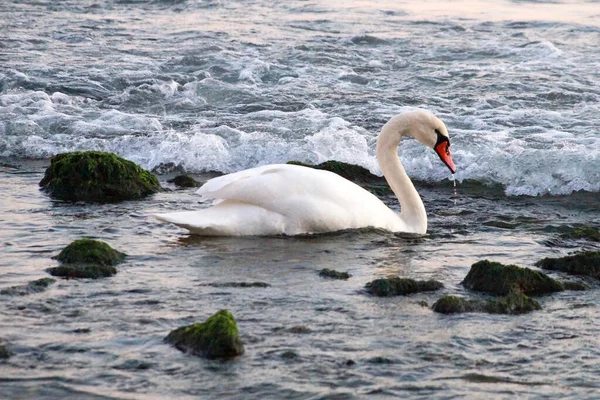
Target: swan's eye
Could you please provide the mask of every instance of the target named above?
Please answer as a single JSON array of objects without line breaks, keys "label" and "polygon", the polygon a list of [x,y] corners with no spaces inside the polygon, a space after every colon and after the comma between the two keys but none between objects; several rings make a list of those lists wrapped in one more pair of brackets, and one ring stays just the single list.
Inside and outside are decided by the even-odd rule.
[{"label": "swan's eye", "polygon": [[441,136],[442,135],[440,131],[437,129],[433,130],[435,131],[436,135]]}]

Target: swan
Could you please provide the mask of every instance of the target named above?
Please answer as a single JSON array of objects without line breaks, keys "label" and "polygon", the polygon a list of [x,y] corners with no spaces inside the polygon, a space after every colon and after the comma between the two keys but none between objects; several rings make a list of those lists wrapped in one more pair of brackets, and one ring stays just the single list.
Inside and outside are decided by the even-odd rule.
[{"label": "swan", "polygon": [[156,218],[189,230],[193,234],[208,236],[233,236],[290,235],[331,232],[346,229],[370,227],[380,228],[395,232],[425,234],[427,229],[427,216],[423,202],[398,157],[398,146],[403,136],[411,136],[424,145],[433,149],[453,174],[456,169],[449,150],[450,143],[447,129],[444,123],[428,111],[417,110],[402,113],[393,117],[382,127],[376,143],[376,156],[386,180],[400,202],[401,211],[398,215],[370,192],[334,173],[296,165],[282,164],[265,165],[210,179],[196,192],[204,199],[213,200],[212,206],[203,210],[156,214]]}]

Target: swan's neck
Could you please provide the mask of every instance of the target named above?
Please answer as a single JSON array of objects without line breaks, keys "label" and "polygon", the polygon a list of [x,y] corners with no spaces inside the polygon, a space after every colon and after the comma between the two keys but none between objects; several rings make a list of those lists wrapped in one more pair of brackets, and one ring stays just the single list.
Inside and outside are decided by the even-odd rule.
[{"label": "swan's neck", "polygon": [[381,169],[388,183],[398,199],[401,207],[400,217],[407,225],[411,232],[425,234],[427,229],[427,218],[424,205],[418,193],[400,161],[398,154],[398,146],[403,135],[394,130],[393,125],[386,124],[383,128],[377,140],[376,155]]}]

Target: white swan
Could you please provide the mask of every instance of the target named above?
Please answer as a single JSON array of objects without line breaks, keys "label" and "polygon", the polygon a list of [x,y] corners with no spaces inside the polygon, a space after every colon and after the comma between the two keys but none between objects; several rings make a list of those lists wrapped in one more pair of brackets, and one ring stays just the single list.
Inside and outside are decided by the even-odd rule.
[{"label": "white swan", "polygon": [[208,236],[233,236],[320,233],[352,228],[372,227],[381,228],[395,232],[427,233],[427,216],[422,200],[404,169],[397,155],[398,146],[403,136],[412,136],[426,146],[433,148],[453,174],[456,170],[449,151],[449,137],[444,123],[429,112],[419,110],[406,112],[391,118],[383,127],[377,140],[376,154],[381,170],[401,205],[401,213],[397,214],[371,193],[334,173],[296,165],[280,164],[262,166],[214,178],[206,182],[197,192],[205,199],[215,199],[213,205],[207,209],[154,215],[160,220],[172,223],[188,230],[193,234]]}]

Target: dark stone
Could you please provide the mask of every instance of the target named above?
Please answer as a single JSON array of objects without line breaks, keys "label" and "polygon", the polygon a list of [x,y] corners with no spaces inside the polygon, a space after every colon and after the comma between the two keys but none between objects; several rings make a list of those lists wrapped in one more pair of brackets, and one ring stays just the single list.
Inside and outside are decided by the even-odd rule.
[{"label": "dark stone", "polygon": [[113,249],[105,242],[84,238],[73,242],[63,249],[58,255],[52,258],[66,264],[87,264],[102,265],[106,266],[111,265],[115,265],[121,262],[125,259],[126,255]]},{"label": "dark stone", "polygon": [[536,266],[546,270],[559,271],[575,275],[589,276],[600,280],[600,251],[585,251],[573,255],[557,258],[545,258],[537,262]]},{"label": "dark stone", "polygon": [[173,345],[180,350],[211,359],[222,358],[230,358],[243,354],[245,348],[239,338],[238,330],[236,322],[233,316],[226,310],[221,310],[202,323],[197,323],[187,326],[178,328],[170,332],[164,340]]},{"label": "dark stone", "polygon": [[0,360],[5,360],[11,357],[11,356],[15,354],[3,345],[0,345]]},{"label": "dark stone", "polygon": [[212,283],[204,284],[204,286],[208,286],[221,288],[225,287],[242,288],[248,288],[253,287],[264,288],[272,286],[268,283],[260,282],[216,282]]},{"label": "dark stone", "polygon": [[379,356],[378,356],[368,359],[368,362],[372,364],[390,364],[394,363],[389,359],[385,357]]},{"label": "dark stone", "polygon": [[444,287],[442,283],[434,280],[422,281],[418,281],[411,279],[394,276],[392,277],[377,279],[366,284],[365,288],[370,293],[376,296],[384,297],[387,296],[408,295],[409,294],[427,291],[433,291],[438,290]]},{"label": "dark stone", "polygon": [[27,285],[14,286],[0,290],[0,294],[5,295],[17,295],[22,296],[34,293],[39,293],[44,291],[52,284],[57,280],[50,278],[44,278],[29,282]]},{"label": "dark stone", "polygon": [[186,188],[197,187],[201,186],[201,183],[200,183],[193,178],[187,175],[179,175],[174,178],[170,180],[166,181],[174,184],[178,187]]},{"label": "dark stone", "polygon": [[591,241],[600,242],[600,231],[596,228],[584,226],[580,227],[575,227],[561,234],[560,237],[564,239],[574,239],[572,240],[582,239]]},{"label": "dark stone", "polygon": [[47,169],[44,177],[39,184],[52,198],[68,201],[111,202],[140,199],[161,190],[158,180],[154,175],[130,161],[110,153],[95,151],[63,153],[52,157],[51,164]]},{"label": "dark stone", "polygon": [[311,332],[310,328],[309,328],[305,326],[295,326],[293,327],[292,327],[288,330],[292,333],[299,334],[306,334]]},{"label": "dark stone", "polygon": [[583,282],[577,281],[563,281],[562,283],[565,289],[565,290],[576,291],[583,291],[591,289],[588,285]]},{"label": "dark stone", "polygon": [[352,275],[347,272],[341,272],[330,269],[324,268],[326,269],[323,269],[318,272],[319,276],[326,278],[334,279],[345,280],[349,279]]},{"label": "dark stone", "polygon": [[496,295],[506,295],[513,290],[521,291],[524,294],[545,294],[564,290],[563,284],[549,277],[545,274],[541,272],[513,265],[506,265],[496,262],[491,262],[487,260],[482,260],[472,265],[470,271],[461,284],[467,288]]},{"label": "dark stone", "polygon": [[105,277],[109,277],[114,275],[118,272],[114,266],[106,265],[90,265],[67,264],[46,269],[47,272],[53,276],[68,278],[80,278],[97,279]]},{"label": "dark stone", "polygon": [[515,315],[522,314],[541,309],[540,303],[518,291],[512,291],[505,296],[489,300],[470,300],[455,296],[444,296],[434,303],[432,307],[433,311],[445,314],[472,312],[483,312],[495,314],[508,314]]},{"label": "dark stone", "polygon": [[290,350],[283,352],[281,355],[282,358],[287,359],[296,359],[299,357],[297,353],[295,351]]}]

